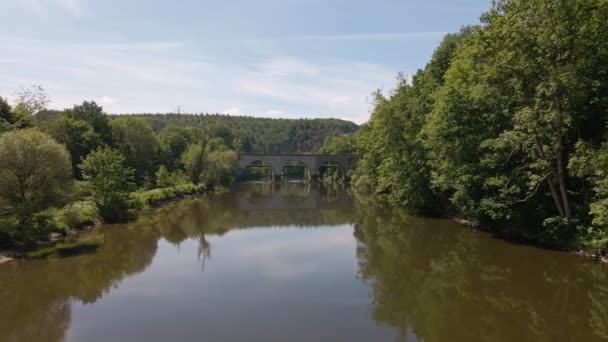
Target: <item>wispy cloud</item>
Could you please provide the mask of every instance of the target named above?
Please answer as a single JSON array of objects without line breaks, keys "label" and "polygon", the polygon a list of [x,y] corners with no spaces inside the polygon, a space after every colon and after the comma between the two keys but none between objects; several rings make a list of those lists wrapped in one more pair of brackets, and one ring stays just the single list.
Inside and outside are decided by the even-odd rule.
[{"label": "wispy cloud", "polygon": [[25,7],[39,14],[43,14],[44,15],[48,14],[47,8],[43,4],[41,0],[21,0],[21,4]]},{"label": "wispy cloud", "polygon": [[307,35],[295,37],[293,39],[323,41],[383,41],[406,40],[416,40],[437,39],[442,37],[448,32],[434,32],[407,32],[385,33],[360,33],[338,34],[316,35]]},{"label": "wispy cloud", "polygon": [[59,0],[59,4],[65,9],[71,13],[75,16],[80,16],[81,14],[80,1],[78,0]]},{"label": "wispy cloud", "polygon": [[56,9],[60,9],[69,13],[74,16],[79,17],[81,14],[81,5],[80,0],[18,0],[23,6],[39,14],[45,15],[49,15],[52,11]]}]

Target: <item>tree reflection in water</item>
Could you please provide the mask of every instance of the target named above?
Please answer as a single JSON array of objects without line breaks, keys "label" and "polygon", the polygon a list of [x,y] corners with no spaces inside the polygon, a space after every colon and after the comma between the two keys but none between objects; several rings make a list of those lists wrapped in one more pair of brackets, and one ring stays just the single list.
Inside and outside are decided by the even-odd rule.
[{"label": "tree reflection in water", "polygon": [[448,221],[413,218],[402,212],[385,210],[366,205],[357,207],[358,216],[355,232],[358,242],[357,254],[360,267],[360,277],[371,286],[375,320],[379,323],[397,328],[404,340],[408,331],[412,331],[419,339],[427,342],[442,341],[590,341],[608,339],[608,275],[600,265],[585,262],[565,253],[552,252],[521,246],[515,246],[494,239],[489,235],[456,227]]},{"label": "tree reflection in water", "polygon": [[77,300],[85,304],[94,303],[113,287],[118,285],[125,277],[142,272],[149,266],[156,251],[159,234],[157,230],[138,227],[109,226],[85,234],[103,235],[103,243],[96,253],[54,260],[16,261],[3,266],[0,270],[0,301],[2,308],[0,312],[0,341],[62,341],[71,318],[70,301]]}]

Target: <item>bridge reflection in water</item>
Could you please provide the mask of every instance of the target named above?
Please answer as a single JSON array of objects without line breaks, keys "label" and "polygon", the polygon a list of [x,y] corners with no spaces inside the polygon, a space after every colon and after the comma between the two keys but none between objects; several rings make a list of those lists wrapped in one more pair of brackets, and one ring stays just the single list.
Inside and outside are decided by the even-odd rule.
[{"label": "bridge reflection in water", "polygon": [[346,206],[352,202],[343,190],[341,186],[338,186],[334,189],[330,187],[324,187],[320,188],[309,183],[261,183],[254,186],[249,186],[237,192],[238,205],[239,209],[246,212],[251,211],[290,210],[298,210],[302,211],[313,210],[317,210],[326,205],[330,202],[334,205],[338,206],[342,205]]}]

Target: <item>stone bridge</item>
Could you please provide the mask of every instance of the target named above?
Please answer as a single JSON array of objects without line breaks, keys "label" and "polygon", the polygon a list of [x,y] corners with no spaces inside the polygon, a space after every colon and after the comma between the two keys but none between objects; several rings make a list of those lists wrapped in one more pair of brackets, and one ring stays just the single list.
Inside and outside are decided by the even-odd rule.
[{"label": "stone bridge", "polygon": [[240,154],[238,160],[238,166],[241,171],[258,163],[263,163],[271,168],[274,179],[279,179],[284,167],[289,165],[290,162],[296,162],[304,166],[309,170],[311,179],[318,179],[321,168],[328,165],[332,165],[339,168],[343,175],[347,175],[349,171],[355,167],[358,160],[358,156],[352,155],[311,155],[289,154]]}]

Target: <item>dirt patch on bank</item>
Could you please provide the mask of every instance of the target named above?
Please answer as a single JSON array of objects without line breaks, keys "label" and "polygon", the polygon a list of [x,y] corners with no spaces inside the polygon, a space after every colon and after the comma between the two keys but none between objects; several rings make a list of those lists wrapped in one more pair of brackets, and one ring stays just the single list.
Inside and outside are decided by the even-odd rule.
[{"label": "dirt patch on bank", "polygon": [[13,260],[13,258],[9,257],[7,254],[0,252],[0,264],[2,264],[11,260]]}]

